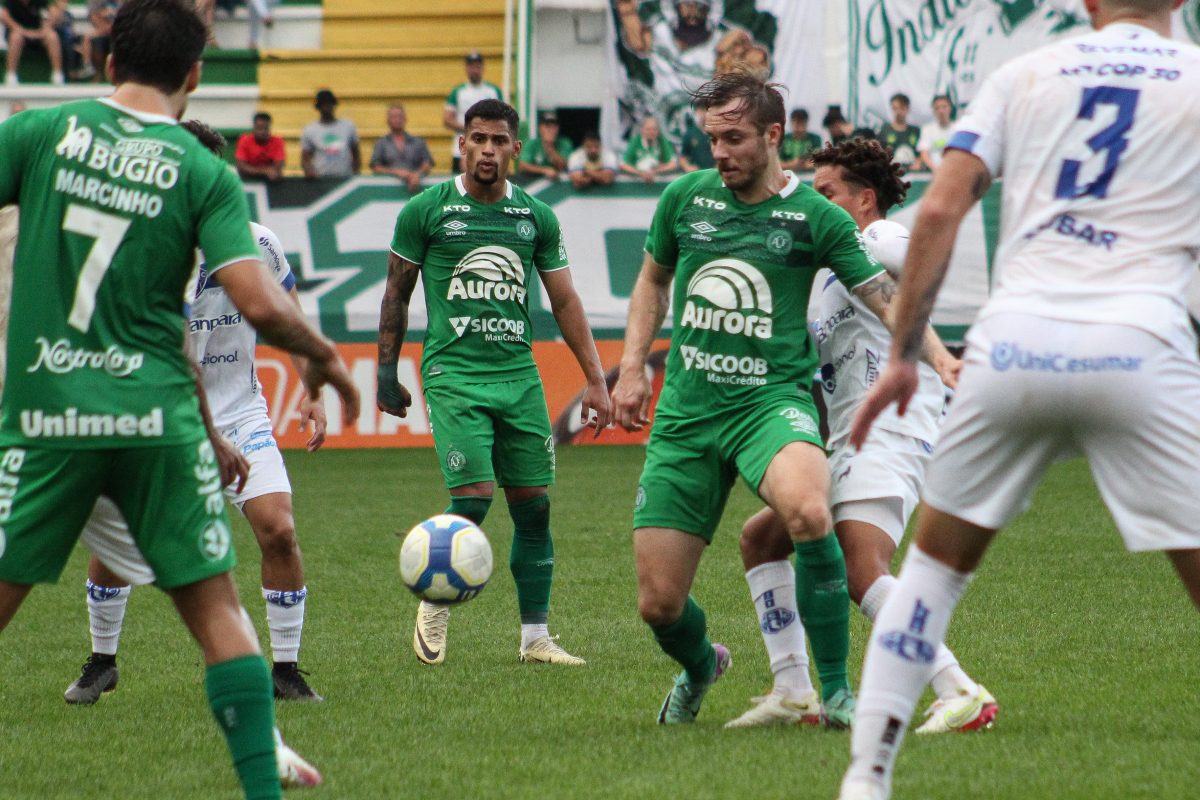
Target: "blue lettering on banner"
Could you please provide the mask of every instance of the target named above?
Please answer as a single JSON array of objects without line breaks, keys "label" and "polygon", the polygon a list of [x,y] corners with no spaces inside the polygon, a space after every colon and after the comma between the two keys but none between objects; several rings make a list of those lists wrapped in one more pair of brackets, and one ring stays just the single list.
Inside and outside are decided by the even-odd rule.
[{"label": "blue lettering on banner", "polygon": [[998,342],[993,345],[990,356],[991,365],[998,373],[1011,370],[1064,373],[1132,372],[1139,371],[1143,361],[1143,357],[1115,354],[1092,356],[1071,356],[1058,352],[1033,353],[1023,349],[1013,342]]},{"label": "blue lettering on banner", "polygon": [[902,631],[892,631],[882,635],[879,641],[885,648],[891,651],[904,660],[917,663],[930,663],[934,660],[935,648],[930,642]]}]

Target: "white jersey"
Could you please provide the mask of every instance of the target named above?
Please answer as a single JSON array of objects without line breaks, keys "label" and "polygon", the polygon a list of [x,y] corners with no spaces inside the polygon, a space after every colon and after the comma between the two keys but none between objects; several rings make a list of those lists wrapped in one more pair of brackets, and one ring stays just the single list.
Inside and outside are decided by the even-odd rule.
[{"label": "white jersey", "polygon": [[993,294],[979,317],[1016,311],[1054,319],[1134,326],[1181,347],[1195,346],[1183,302],[1200,247],[1200,47],[1165,38],[1139,25],[1120,23],[1086,35],[1058,42],[1011,61],[988,78],[946,147],[976,154],[995,177],[1003,174],[1002,226]]},{"label": "white jersey", "polygon": [[[891,345],[891,335],[880,319],[856,296],[830,275],[823,286],[819,318],[813,325],[821,364],[820,380],[825,394],[830,429],[829,442],[832,450],[849,434],[854,415],[868,390],[883,371]],[[922,362],[918,365],[920,384],[904,416],[898,416],[895,405],[884,411],[873,425],[878,428],[910,436],[932,445],[936,442],[938,424],[945,401],[944,389],[936,371]],[[900,272],[907,250],[909,235],[907,229],[895,222],[880,219],[863,230],[863,239],[869,252],[892,274]]]},{"label": "white jersey", "polygon": [[[255,417],[267,417],[267,408],[255,370],[256,332],[232,303],[225,291],[207,272],[202,263],[190,305],[188,352],[201,369],[202,381],[216,429],[224,432]],[[278,237],[268,229],[252,222],[251,227],[267,268],[287,291],[296,284]]]}]

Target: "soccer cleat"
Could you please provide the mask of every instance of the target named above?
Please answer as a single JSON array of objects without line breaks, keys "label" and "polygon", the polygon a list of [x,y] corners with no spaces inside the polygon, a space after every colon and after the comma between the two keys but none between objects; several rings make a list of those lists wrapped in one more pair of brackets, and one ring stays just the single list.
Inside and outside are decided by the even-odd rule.
[{"label": "soccer cleat", "polygon": [[586,665],[586,660],[566,652],[556,641],[558,637],[542,636],[535,640],[527,647],[521,647],[519,654],[519,661],[527,663],[543,663],[576,666]]},{"label": "soccer cleat", "polygon": [[310,687],[304,677],[308,672],[299,669],[295,662],[277,662],[273,665],[272,676],[275,698],[281,700],[289,700],[307,702],[322,702],[323,698]]},{"label": "soccer cleat", "polygon": [[275,733],[276,750],[279,778],[281,786],[286,789],[320,786],[323,781],[322,777],[318,770],[283,742],[280,732],[276,728]]},{"label": "soccer cleat", "polygon": [[776,690],[761,698],[757,697],[751,699],[752,707],[737,718],[726,723],[724,727],[728,729],[751,727],[801,725],[818,725],[821,719],[821,704],[815,692],[811,692],[806,696],[797,699],[790,697],[782,691]]},{"label": "soccer cleat", "polygon": [[847,688],[842,688],[835,691],[833,695],[822,704],[821,721],[825,728],[839,730],[847,730],[852,727],[856,702],[853,693]]},{"label": "soccer cleat", "polygon": [[992,726],[998,713],[998,704],[993,695],[980,685],[977,692],[945,700],[939,699],[935,700],[926,711],[926,721],[916,729],[916,733],[923,734],[954,732],[965,732],[988,729]]},{"label": "soccer cleat", "polygon": [[84,663],[80,677],[69,686],[63,695],[67,704],[94,704],[103,693],[115,690],[118,682],[118,672],[115,657],[93,653]]},{"label": "soccer cleat", "polygon": [[429,665],[441,664],[444,660],[449,610],[448,606],[421,601],[418,610],[413,642],[413,649],[420,661]]},{"label": "soccer cleat", "polygon": [[715,643],[712,646],[715,652],[716,662],[712,676],[700,685],[693,685],[688,679],[686,671],[682,672],[676,677],[674,685],[666,697],[658,715],[658,724],[689,724],[694,722],[704,698],[710,688],[731,666],[731,654],[724,645]]}]

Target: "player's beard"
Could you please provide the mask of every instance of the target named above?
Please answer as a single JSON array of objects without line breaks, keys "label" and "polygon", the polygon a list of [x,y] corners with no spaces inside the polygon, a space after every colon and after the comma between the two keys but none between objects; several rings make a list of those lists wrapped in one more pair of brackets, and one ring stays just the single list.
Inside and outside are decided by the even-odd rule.
[{"label": "player's beard", "polygon": [[723,172],[721,176],[727,188],[733,191],[743,191],[751,188],[764,176],[769,161],[765,142],[759,141],[755,152],[751,155],[740,158],[737,164],[737,172],[728,175]]}]

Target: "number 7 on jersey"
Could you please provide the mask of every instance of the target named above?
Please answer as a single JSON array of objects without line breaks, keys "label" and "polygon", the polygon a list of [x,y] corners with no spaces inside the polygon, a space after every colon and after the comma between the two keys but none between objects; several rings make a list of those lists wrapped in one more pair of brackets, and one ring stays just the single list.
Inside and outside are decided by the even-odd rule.
[{"label": "number 7 on jersey", "polygon": [[100,285],[130,224],[131,220],[75,204],[69,204],[62,225],[63,230],[94,239],[94,243],[84,261],[78,279],[73,303],[67,320],[69,325],[83,332],[88,331],[95,306],[95,298]]}]

